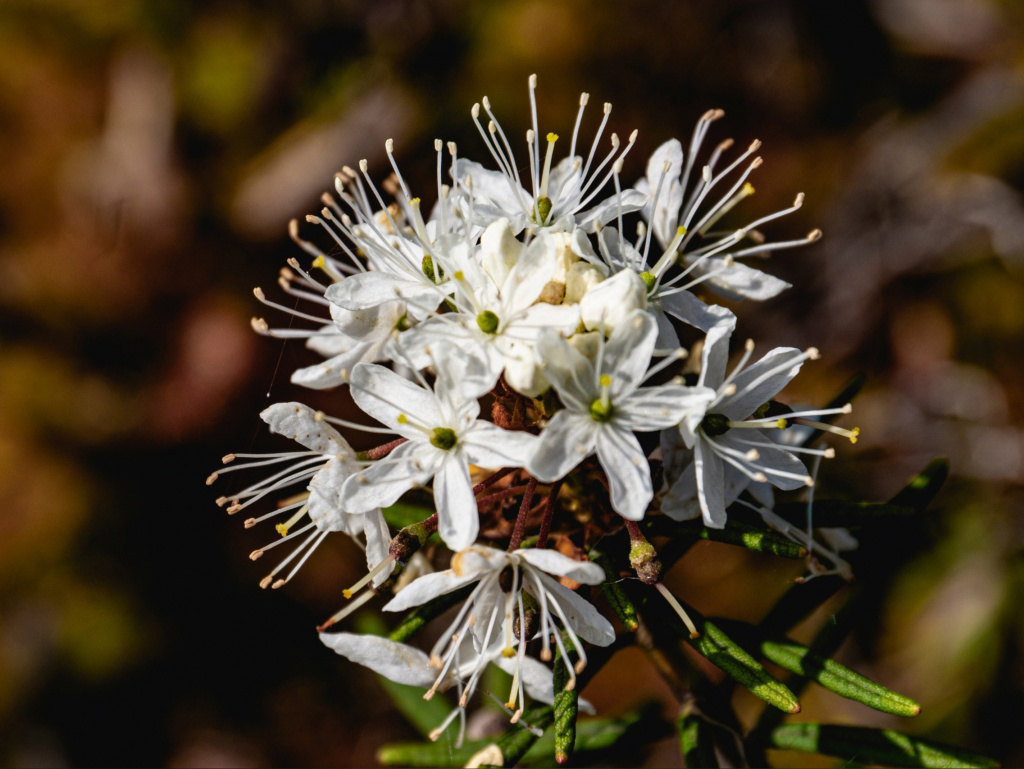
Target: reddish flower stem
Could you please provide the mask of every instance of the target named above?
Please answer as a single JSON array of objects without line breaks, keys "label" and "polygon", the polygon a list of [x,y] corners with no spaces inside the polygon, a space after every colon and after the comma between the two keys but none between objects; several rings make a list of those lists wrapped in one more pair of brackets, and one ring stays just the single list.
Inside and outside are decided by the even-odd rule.
[{"label": "reddish flower stem", "polygon": [[546,547],[552,521],[556,500],[563,482],[557,481],[551,488],[550,492],[547,498],[544,514],[541,523],[536,547],[542,549]]},{"label": "reddish flower stem", "polygon": [[525,491],[528,487],[525,485],[520,485],[507,488],[478,499],[477,502],[478,506],[482,506],[488,504],[513,496],[517,496]]},{"label": "reddish flower stem", "polygon": [[523,537],[526,521],[532,502],[533,497],[538,483],[536,479],[531,476],[526,488],[509,545],[508,552],[513,552],[520,547]]},{"label": "reddish flower stem", "polygon": [[481,493],[483,490],[492,485],[502,478],[515,471],[516,468],[504,468],[499,470],[478,484],[473,489],[473,495],[475,496]]},{"label": "reddish flower stem", "polygon": [[625,525],[631,541],[632,542],[645,539],[636,521],[626,520]]},{"label": "reddish flower stem", "polygon": [[376,460],[385,457],[393,450],[408,440],[407,438],[399,438],[392,441],[368,450],[365,453],[369,460]]}]

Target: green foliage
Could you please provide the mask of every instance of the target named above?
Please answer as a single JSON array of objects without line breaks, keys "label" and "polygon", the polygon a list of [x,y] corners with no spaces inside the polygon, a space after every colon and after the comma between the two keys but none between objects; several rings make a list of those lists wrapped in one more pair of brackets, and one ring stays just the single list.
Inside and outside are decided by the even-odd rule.
[{"label": "green foliage", "polygon": [[770,747],[833,756],[860,764],[877,764],[894,767],[921,767],[940,769],[959,767],[996,767],[999,763],[973,752],[889,730],[810,723],[782,725],[771,732]]},{"label": "green foliage", "polygon": [[567,658],[562,656],[560,648],[556,647],[553,669],[554,714],[555,742],[554,746],[556,763],[565,765],[572,758],[576,737],[576,730],[579,707],[579,692],[575,687],[571,689],[567,688],[571,679],[567,665],[574,665],[578,657],[570,639],[564,638],[568,654]]}]

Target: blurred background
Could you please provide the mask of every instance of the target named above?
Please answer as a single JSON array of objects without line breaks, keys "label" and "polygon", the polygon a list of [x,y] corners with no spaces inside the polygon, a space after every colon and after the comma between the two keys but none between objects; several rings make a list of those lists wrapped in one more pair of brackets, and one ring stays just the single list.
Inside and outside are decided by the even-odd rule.
[{"label": "blurred background", "polygon": [[[801,718],[899,728],[980,749],[1011,765],[1024,763],[1024,568],[1024,423],[1024,6],[1009,0],[704,0],[588,4],[582,0],[429,0],[233,2],[229,0],[4,0],[0,19],[0,763],[12,766],[164,765],[169,766],[367,765],[382,742],[416,737],[373,678],[322,647],[312,628],[340,606],[340,590],[361,571],[359,551],[332,537],[285,590],[260,591],[264,569],[246,556],[275,535],[226,517],[203,482],[225,453],[273,447],[256,414],[269,402],[298,399],[330,410],[337,395],[301,391],[288,383],[289,372],[314,360],[300,345],[257,338],[248,327],[252,314],[271,316],[252,299],[252,286],[272,286],[286,257],[301,256],[285,235],[288,219],[315,211],[336,170],[366,156],[376,177],[388,174],[383,141],[392,136],[405,177],[431,201],[434,137],[459,141],[461,153],[489,162],[468,113],[485,93],[512,137],[528,127],[527,76],[538,73],[541,128],[569,135],[582,89],[594,105],[582,135],[592,136],[602,101],[615,103],[610,126],[622,136],[641,130],[624,176],[637,179],[650,152],[669,137],[687,141],[695,119],[711,106],[727,110],[711,137],[765,141],[749,218],[782,208],[802,189],[807,205],[770,231],[782,239],[822,227],[826,237],[811,248],[777,255],[766,268],[797,286],[775,301],[741,308],[741,332],[763,345],[819,346],[824,356],[795,381],[788,400],[822,403],[859,371],[870,377],[854,413],[863,438],[823,469],[819,494],[884,500],[935,455],[949,456],[953,475],[923,531],[891,548],[906,559],[870,626],[842,649],[842,660],[921,702],[922,715],[901,722],[811,688]],[[704,612],[756,620],[801,570],[706,542],[672,576],[673,589]],[[612,714],[652,696],[668,702],[668,690],[629,651],[587,690],[587,697]],[[646,757],[650,765],[682,765],[672,739]]]}]

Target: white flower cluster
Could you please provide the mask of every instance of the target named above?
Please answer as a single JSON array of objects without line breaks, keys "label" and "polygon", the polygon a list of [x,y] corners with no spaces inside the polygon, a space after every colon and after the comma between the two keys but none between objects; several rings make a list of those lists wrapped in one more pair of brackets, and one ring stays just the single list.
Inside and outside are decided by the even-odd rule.
[{"label": "white flower cluster", "polygon": [[[469,585],[476,585],[430,654],[380,637],[323,633],[324,643],[351,659],[401,682],[429,688],[459,687],[459,705],[440,729],[463,716],[482,671],[492,661],[514,675],[506,704],[515,721],[521,716],[524,693],[551,702],[550,660],[554,643],[566,664],[571,685],[586,662],[584,644],[608,645],[615,639],[611,624],[567,584],[599,585],[606,577],[597,565],[546,547],[553,519],[561,503],[583,496],[632,523],[658,511],[677,520],[701,517],[708,528],[725,526],[728,506],[738,500],[771,515],[772,488],[795,489],[813,483],[800,456],[833,456],[833,449],[803,447],[796,425],[856,436],[813,420],[850,409],[794,412],[772,400],[816,351],[776,348],[751,364],[753,343],[731,370],[726,365],[736,316],[694,292],[765,301],[789,285],[739,261],[815,241],[820,231],[796,241],[766,242],[759,229],[803,202],[735,228],[719,224],[753,190],[748,178],[761,163],[756,142],[729,160],[730,139],[704,152],[705,136],[722,111],[709,111],[698,122],[687,150],[676,140],[667,141],[652,154],[644,178],[625,189],[621,169],[637,133],[624,144],[613,132],[607,154],[599,150],[612,107],[606,103],[598,130],[586,153],[578,143],[588,95],[583,93],[567,155],[555,161],[560,138],[537,127],[534,77],[530,79],[533,128],[526,133],[528,178],[485,97],[471,113],[496,170],[458,156],[455,144],[436,141],[437,202],[426,216],[387,149],[393,172],[380,191],[368,174],[366,160],[336,176],[336,195],[323,195],[324,209],[306,221],[320,225],[332,243],[329,254],[301,237],[293,221],[290,234],[313,261],[308,270],[293,258],[278,283],[309,308],[302,311],[269,301],[258,288],[259,301],[314,325],[305,329],[252,322],[259,334],[302,340],[324,361],[293,372],[292,382],[319,390],[346,385],[357,407],[376,425],[333,418],[299,403],[274,404],[261,415],[272,431],[300,443],[301,449],[277,454],[228,455],[233,464],[210,477],[254,466],[275,469],[274,474],[222,499],[229,513],[245,509],[286,489],[299,491],[246,527],[276,516],[281,537],[251,556],[299,537],[299,545],[260,584],[284,585],[332,530],[347,533],[366,549],[368,575],[346,592],[361,593],[327,624],[335,624],[376,594],[364,585],[401,587],[384,611],[403,611]],[[431,488],[436,515],[391,537],[382,509]],[[448,570],[433,573],[411,556],[435,530],[453,554]],[[361,453],[353,450],[339,429],[387,434],[385,443]],[[492,546],[509,505],[521,499],[508,552]],[[699,367],[681,346],[674,320],[690,326],[699,350]],[[533,547],[521,547],[526,528],[541,520]],[[639,221],[634,238],[624,232],[624,217]],[[561,504],[564,517],[578,514],[579,505]],[[538,639],[540,662],[525,652]]]}]

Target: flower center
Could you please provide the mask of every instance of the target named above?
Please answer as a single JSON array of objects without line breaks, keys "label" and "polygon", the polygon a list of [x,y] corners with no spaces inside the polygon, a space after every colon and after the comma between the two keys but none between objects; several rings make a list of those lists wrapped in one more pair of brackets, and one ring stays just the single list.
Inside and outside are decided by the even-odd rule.
[{"label": "flower center", "polygon": [[491,335],[496,334],[499,326],[499,319],[496,314],[489,310],[485,310],[477,316],[476,320],[479,327],[484,333]]},{"label": "flower center", "polygon": [[643,281],[647,291],[650,292],[654,287],[658,279],[652,271],[641,272],[639,276]]},{"label": "flower center", "polygon": [[539,219],[538,224],[544,224],[546,221],[551,211],[553,205],[551,199],[546,196],[540,196],[536,201],[537,214],[539,215]]},{"label": "flower center", "polygon": [[430,443],[437,448],[444,450],[450,450],[456,445],[457,437],[454,431],[448,428],[440,427],[433,429],[430,439]]},{"label": "flower center", "polygon": [[614,415],[614,409],[609,397],[610,386],[612,382],[611,377],[606,374],[600,376],[601,395],[590,404],[589,410],[590,414],[595,421],[602,422],[610,422]]},{"label": "flower center", "polygon": [[393,327],[394,330],[401,332],[409,329],[412,326],[409,322],[407,314],[403,314],[396,322]]},{"label": "flower center", "polygon": [[614,409],[610,401],[602,398],[598,398],[591,403],[589,408],[590,414],[595,421],[602,422],[609,422],[613,417]]},{"label": "flower center", "polygon": [[725,415],[719,414],[708,414],[702,419],[700,427],[708,437],[715,437],[724,434],[730,429],[729,420]]}]

